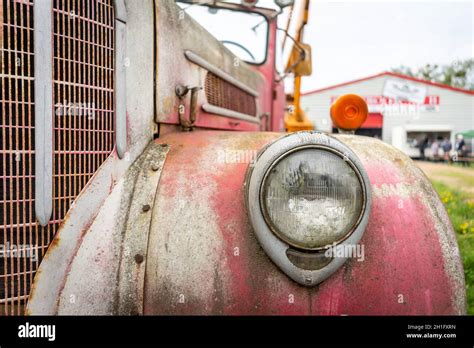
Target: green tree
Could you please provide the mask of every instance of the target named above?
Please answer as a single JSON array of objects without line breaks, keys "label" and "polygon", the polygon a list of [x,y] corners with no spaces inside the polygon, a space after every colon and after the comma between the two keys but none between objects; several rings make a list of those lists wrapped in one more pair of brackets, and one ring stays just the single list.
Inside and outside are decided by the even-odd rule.
[{"label": "green tree", "polygon": [[474,59],[469,59],[465,60],[459,60],[447,65],[428,64],[414,70],[410,67],[402,66],[392,69],[393,72],[433,82],[444,84],[455,87],[464,88],[470,90],[474,90]]}]

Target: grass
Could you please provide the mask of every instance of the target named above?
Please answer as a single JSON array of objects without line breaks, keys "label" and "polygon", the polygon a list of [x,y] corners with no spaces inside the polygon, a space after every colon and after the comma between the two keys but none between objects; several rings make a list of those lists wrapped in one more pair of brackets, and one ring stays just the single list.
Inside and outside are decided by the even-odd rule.
[{"label": "grass", "polygon": [[433,185],[438,192],[446,208],[452,222],[456,235],[459,246],[465,273],[467,300],[468,306],[468,314],[474,315],[474,203],[471,196],[456,190],[438,181],[433,181]]},{"label": "grass", "polygon": [[[441,175],[451,177],[453,177],[461,180],[464,184],[472,186],[474,186],[474,176],[472,175],[468,175],[464,173],[462,173],[450,171],[446,170],[448,171],[443,171],[438,174]],[[467,167],[464,168],[467,170]]]},{"label": "grass", "polygon": [[474,175],[471,175],[474,171],[471,167],[459,167],[457,166],[453,168],[462,168],[464,172],[460,172],[454,171],[449,167],[444,170],[440,170],[437,174],[437,175],[446,176],[458,179],[465,185],[472,186],[474,186]]}]

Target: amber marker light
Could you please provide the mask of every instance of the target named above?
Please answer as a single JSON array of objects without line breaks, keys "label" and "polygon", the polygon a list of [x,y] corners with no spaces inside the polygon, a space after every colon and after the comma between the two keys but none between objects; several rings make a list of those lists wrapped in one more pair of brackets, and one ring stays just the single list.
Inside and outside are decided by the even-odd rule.
[{"label": "amber marker light", "polygon": [[363,98],[355,94],[347,94],[337,98],[331,106],[330,111],[331,118],[336,128],[347,131],[351,131],[360,128],[367,118],[368,112],[368,107]]}]

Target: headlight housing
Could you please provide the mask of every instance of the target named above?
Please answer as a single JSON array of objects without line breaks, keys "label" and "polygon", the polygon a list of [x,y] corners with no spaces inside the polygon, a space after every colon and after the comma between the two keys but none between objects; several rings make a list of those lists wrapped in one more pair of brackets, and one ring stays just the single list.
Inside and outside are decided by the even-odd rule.
[{"label": "headlight housing", "polygon": [[335,138],[318,132],[298,132],[280,138],[263,149],[259,154],[256,161],[249,167],[246,180],[246,200],[249,217],[258,240],[271,259],[293,279],[304,285],[314,285],[325,279],[344,263],[345,259],[324,257],[324,253],[328,248],[343,244],[358,244],[367,223],[371,202],[370,183],[363,167],[356,155],[345,145]]},{"label": "headlight housing", "polygon": [[344,155],[338,151],[319,146],[305,146],[296,149],[284,155],[270,166],[265,175],[260,191],[260,203],[265,220],[272,231],[283,240],[294,247],[309,250],[320,250],[333,243],[341,241],[349,235],[363,214],[364,206],[364,190],[360,175],[352,163],[344,159]]}]

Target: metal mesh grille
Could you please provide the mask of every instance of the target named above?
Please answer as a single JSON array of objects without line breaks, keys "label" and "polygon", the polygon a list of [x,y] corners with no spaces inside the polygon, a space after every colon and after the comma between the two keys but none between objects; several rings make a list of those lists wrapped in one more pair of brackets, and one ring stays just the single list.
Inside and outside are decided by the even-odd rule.
[{"label": "metal mesh grille", "polygon": [[53,197],[53,219],[62,219],[68,210],[72,202],[113,149],[114,141],[114,97],[113,93],[114,35],[114,24],[112,0],[54,0],[53,5],[53,51],[54,61],[53,70],[55,115],[53,124],[54,150]]},{"label": "metal mesh grille", "polygon": [[33,71],[33,3],[8,0],[2,0],[0,12],[2,27],[0,36],[1,42],[1,77],[0,81],[1,97],[0,162],[0,244],[2,251],[0,258],[0,314],[21,314],[23,305],[28,293],[33,274],[38,265],[34,258],[20,258],[16,255],[5,253],[5,248],[13,251],[13,246],[37,244],[41,247],[48,243],[54,233],[54,225],[42,229],[35,224],[34,211],[34,135]]},{"label": "metal mesh grille", "polygon": [[24,0],[0,0],[1,42],[1,91],[0,158],[0,244],[9,247],[31,245],[38,247],[38,257],[17,257],[26,253],[10,253],[10,257],[0,257],[0,315],[22,314],[37,267],[72,203],[94,173],[113,150],[114,142],[114,93],[113,89],[114,55],[114,16],[112,0],[54,0],[53,5],[53,105],[53,215],[47,227],[38,226],[34,214],[34,107],[33,2]]},{"label": "metal mesh grille", "polygon": [[256,116],[256,100],[252,95],[242,90],[210,72],[208,72],[206,76],[205,85],[205,90],[208,103],[213,105],[249,115]]}]

